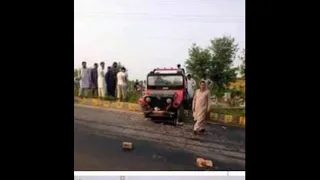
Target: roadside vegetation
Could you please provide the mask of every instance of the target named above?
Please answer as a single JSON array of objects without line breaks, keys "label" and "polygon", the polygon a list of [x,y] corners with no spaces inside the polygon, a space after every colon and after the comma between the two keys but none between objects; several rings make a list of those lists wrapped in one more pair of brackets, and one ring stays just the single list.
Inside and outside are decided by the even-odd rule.
[{"label": "roadside vegetation", "polygon": [[[238,45],[233,37],[227,36],[222,36],[210,40],[208,46],[204,48],[194,43],[189,49],[189,58],[184,62],[187,73],[192,74],[193,78],[198,82],[205,77],[213,82],[212,86],[210,86],[211,93],[215,96],[217,105],[212,105],[212,112],[222,114],[227,114],[235,116],[245,116],[245,110],[244,106],[245,102],[245,88],[241,86],[230,88],[230,85],[240,79],[245,79],[245,49],[242,49],[238,55]],[[132,80],[128,82],[127,98],[123,102],[137,103],[142,93],[135,91],[133,87],[134,81]],[[232,63],[237,59],[242,63],[237,68]],[[78,88],[76,84],[74,86],[74,95],[78,96]],[[224,95],[227,93],[231,94],[229,100],[224,100]],[[115,101],[115,98],[108,96],[104,100]],[[92,97],[92,93],[89,89],[88,98],[96,98],[98,97]],[[123,66],[120,61],[118,64],[119,68]],[[77,76],[77,70],[74,70],[74,76]]]}]

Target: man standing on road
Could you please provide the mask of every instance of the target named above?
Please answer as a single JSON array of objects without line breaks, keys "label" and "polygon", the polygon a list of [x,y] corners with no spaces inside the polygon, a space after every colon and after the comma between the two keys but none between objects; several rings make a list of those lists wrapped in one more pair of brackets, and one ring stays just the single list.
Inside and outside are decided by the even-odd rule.
[{"label": "man standing on road", "polygon": [[185,74],[185,70],[186,69],[182,68],[181,69],[182,74]]},{"label": "man standing on road", "polygon": [[82,63],[82,68],[77,72],[79,72],[78,74],[78,78],[80,81],[79,95],[81,98],[84,94],[85,99],[86,98],[88,97],[88,90],[90,87],[90,72],[86,65],[86,63],[84,60]]},{"label": "man standing on road", "polygon": [[146,91],[147,87],[147,83],[145,79],[142,84],[143,84],[142,87],[143,87],[143,91]]},{"label": "man standing on road", "polygon": [[117,62],[113,62],[112,66],[112,70],[114,75],[114,83],[115,87],[114,85],[113,90],[114,96],[116,94],[117,86],[117,75],[119,71],[118,69],[118,65]]},{"label": "man standing on road", "polygon": [[105,74],[105,64],[106,63],[102,62],[101,61],[100,66],[98,70],[98,94],[99,98],[104,99],[106,92]]},{"label": "man standing on road", "polygon": [[177,65],[178,72],[182,72],[181,66],[182,65],[178,64]]},{"label": "man standing on road", "polygon": [[[128,71],[124,66],[125,76],[125,83],[128,84],[128,80],[129,82],[128,77]],[[126,86],[126,91],[124,92],[128,92],[129,91],[128,86]]]},{"label": "man standing on road", "polygon": [[125,78],[125,82],[129,81],[128,80],[128,72],[126,68],[124,67],[123,67],[125,75],[126,75]]},{"label": "man standing on road", "polygon": [[137,91],[139,90],[139,80],[137,78],[134,84],[134,88],[136,92]]},{"label": "man standing on road", "polygon": [[98,64],[96,63],[94,63],[94,67],[91,71],[91,81],[92,95],[93,97],[98,96],[98,85],[97,81],[98,77]]},{"label": "man standing on road", "polygon": [[209,78],[208,80],[205,74],[202,79],[204,80],[206,84],[206,88],[209,90],[212,88],[213,84],[213,83]]},{"label": "man standing on road", "polygon": [[206,87],[206,82],[203,80],[201,80],[200,85],[200,89],[196,90],[193,100],[193,102],[192,107],[194,120],[195,122],[193,130],[194,134],[196,135],[200,133],[204,133],[205,131],[204,124],[205,126],[205,120],[207,120],[209,116],[208,115],[210,112],[211,105],[210,98],[211,97],[210,92]]},{"label": "man standing on road", "polygon": [[114,77],[115,77],[114,73],[111,67],[112,66],[108,66],[108,72],[107,72],[105,77],[107,88],[107,94],[113,97],[115,97],[115,90],[114,92],[115,85],[115,81]]},{"label": "man standing on road", "polygon": [[117,77],[117,98],[120,100],[125,100],[126,96],[126,86],[127,74],[125,73],[125,69],[126,68],[122,67],[120,72],[118,72]]},{"label": "man standing on road", "polygon": [[187,77],[187,84],[188,88],[187,86],[188,91],[189,99],[191,99],[190,103],[191,101],[192,103],[192,100],[194,92],[195,88],[196,88],[196,84],[195,80],[191,77],[191,74],[188,74]]}]

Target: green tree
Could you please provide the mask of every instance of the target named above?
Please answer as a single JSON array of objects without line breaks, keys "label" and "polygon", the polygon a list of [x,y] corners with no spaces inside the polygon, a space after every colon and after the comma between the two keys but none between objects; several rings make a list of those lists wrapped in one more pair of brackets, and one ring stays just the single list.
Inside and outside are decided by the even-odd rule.
[{"label": "green tree", "polygon": [[117,69],[119,72],[121,68],[124,67],[121,63],[122,62],[117,62]]},{"label": "green tree", "polygon": [[229,36],[222,36],[224,37],[212,39],[211,42],[211,46],[208,48],[211,50],[212,54],[212,59],[210,63],[209,77],[214,83],[214,88],[215,92],[220,92],[224,91],[228,87],[230,82],[234,82],[236,78],[236,73],[238,69],[239,68],[234,68],[233,69],[232,64],[236,56],[236,54],[238,50],[238,45],[239,44],[235,43],[235,39]]},{"label": "green tree", "polygon": [[245,76],[245,49],[243,49],[241,55],[239,57],[240,61],[241,59],[241,64],[239,68],[239,72],[241,77],[244,78]]},{"label": "green tree", "polygon": [[224,36],[211,40],[211,45],[207,48],[204,49],[194,44],[192,46],[189,50],[189,57],[185,62],[188,73],[190,73],[198,80],[205,76],[210,79],[213,83],[213,88],[214,92],[217,96],[221,96],[225,91],[229,85],[229,83],[234,81],[236,77],[236,73],[239,68],[233,68],[232,65],[238,50],[238,44],[235,43],[235,39],[229,36]]},{"label": "green tree", "polygon": [[120,63],[122,62],[117,62],[117,65],[116,72],[119,72],[120,71],[122,67],[125,67]]},{"label": "green tree", "polygon": [[189,58],[185,61],[187,72],[193,75],[194,78],[198,80],[204,77],[204,76],[208,76],[208,71],[210,68],[210,62],[212,58],[212,56],[209,50],[210,49],[204,49],[200,47],[195,44],[194,43],[190,49],[189,47]]}]

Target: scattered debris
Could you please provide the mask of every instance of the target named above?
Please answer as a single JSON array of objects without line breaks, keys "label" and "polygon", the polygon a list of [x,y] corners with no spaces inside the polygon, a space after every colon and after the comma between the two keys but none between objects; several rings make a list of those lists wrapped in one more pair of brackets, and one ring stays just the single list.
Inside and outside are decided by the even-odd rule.
[{"label": "scattered debris", "polygon": [[226,130],[227,128],[224,126],[222,126],[222,129]]},{"label": "scattered debris", "polygon": [[196,162],[198,166],[198,167],[202,167],[209,168],[213,167],[213,164],[211,160],[206,160],[202,158],[197,158]]},{"label": "scattered debris", "polygon": [[203,165],[204,163],[204,159],[202,158],[197,158],[196,162],[199,168],[200,167],[205,167]]},{"label": "scattered debris", "polygon": [[151,157],[154,159],[161,160],[166,162],[167,161],[165,157],[164,157],[159,154],[155,154]]},{"label": "scattered debris", "polygon": [[153,157],[153,159],[159,159],[163,157],[157,154],[154,154]]},{"label": "scattered debris", "polygon": [[122,144],[122,148],[126,150],[132,150],[133,146],[131,142],[123,142]]},{"label": "scattered debris", "polygon": [[211,167],[209,168],[213,167],[213,162],[210,160],[205,160],[205,166],[207,167]]},{"label": "scattered debris", "polygon": [[183,126],[185,124],[182,122],[177,122],[178,127],[179,126]]}]

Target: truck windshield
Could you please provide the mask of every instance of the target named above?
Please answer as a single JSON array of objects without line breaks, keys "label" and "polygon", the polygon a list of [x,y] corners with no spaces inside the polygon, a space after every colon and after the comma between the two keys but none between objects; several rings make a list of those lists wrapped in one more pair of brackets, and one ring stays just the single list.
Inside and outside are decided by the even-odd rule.
[{"label": "truck windshield", "polygon": [[179,75],[156,75],[152,76],[149,76],[148,79],[148,86],[179,86],[183,85],[183,76]]}]

